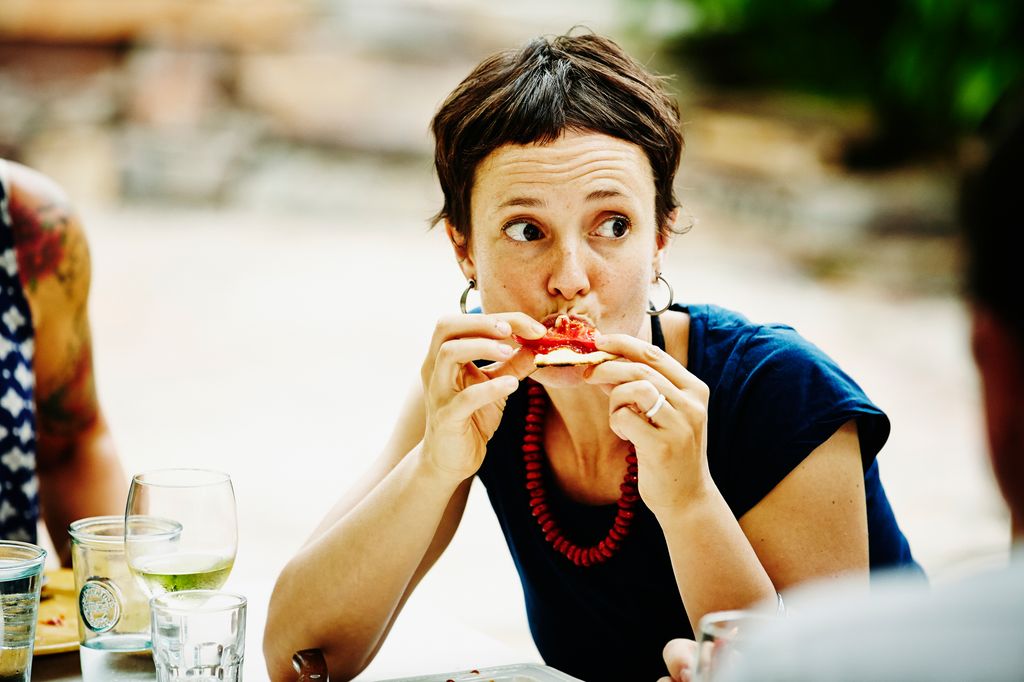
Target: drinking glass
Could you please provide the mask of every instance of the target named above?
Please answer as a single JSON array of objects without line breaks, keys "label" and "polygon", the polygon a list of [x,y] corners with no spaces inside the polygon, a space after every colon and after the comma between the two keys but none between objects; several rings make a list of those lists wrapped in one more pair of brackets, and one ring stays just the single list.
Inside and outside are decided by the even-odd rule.
[{"label": "drinking glass", "polygon": [[245,634],[247,602],[244,596],[211,590],[192,590],[169,593],[153,598],[151,605],[154,657],[158,682],[175,682],[179,680],[191,682],[241,682],[245,648]]},{"label": "drinking glass", "polygon": [[[162,469],[136,475],[131,484],[125,515],[125,549],[131,571],[148,595],[153,597],[176,591],[200,589],[219,589],[229,577],[237,551],[237,524],[235,499],[230,476],[221,472],[198,469]],[[153,534],[154,521],[175,523],[181,527],[177,540],[171,544]]]},{"label": "drinking glass", "polygon": [[746,644],[752,634],[771,624],[779,616],[763,611],[741,610],[731,610],[707,613],[698,624],[698,644],[695,677],[696,682],[713,682],[721,677],[722,671],[734,665],[736,659],[742,656]]},{"label": "drinking glass", "polygon": [[0,541],[0,680],[14,682],[28,682],[31,678],[33,647],[40,594],[41,576],[46,555],[46,550],[32,544],[13,541]]},{"label": "drinking glass", "polygon": [[[125,519],[121,515],[92,517],[74,521],[69,527],[72,544],[72,561],[78,605],[78,623],[82,676],[83,682],[119,682],[152,680],[154,670],[151,653],[149,601],[128,568],[124,549]],[[175,543],[181,529],[175,522],[153,520],[148,531],[152,542]]]}]

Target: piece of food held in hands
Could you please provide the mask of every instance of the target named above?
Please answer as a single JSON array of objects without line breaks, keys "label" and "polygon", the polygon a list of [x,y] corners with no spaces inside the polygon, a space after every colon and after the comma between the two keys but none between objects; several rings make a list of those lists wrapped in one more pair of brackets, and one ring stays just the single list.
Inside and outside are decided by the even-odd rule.
[{"label": "piece of food held in hands", "polygon": [[526,339],[515,336],[516,339],[522,346],[536,353],[535,362],[538,367],[553,366],[571,366],[597,364],[620,356],[596,349],[594,338],[597,330],[585,320],[567,315],[558,315],[544,336],[538,339]]}]

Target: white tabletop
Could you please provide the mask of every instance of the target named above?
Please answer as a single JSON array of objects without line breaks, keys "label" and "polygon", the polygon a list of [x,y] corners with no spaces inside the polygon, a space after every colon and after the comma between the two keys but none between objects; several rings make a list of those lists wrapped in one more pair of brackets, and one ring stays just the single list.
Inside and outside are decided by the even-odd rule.
[{"label": "white tabletop", "polygon": [[[414,597],[407,604],[385,643],[372,663],[354,680],[366,682],[518,663],[541,662],[536,652],[509,645],[470,627],[428,600],[419,600]],[[244,584],[232,585],[228,588],[248,597],[246,649],[244,676],[246,682],[268,681],[262,650],[262,640],[270,586]],[[33,664],[32,682],[81,682],[78,651],[35,657]]]}]

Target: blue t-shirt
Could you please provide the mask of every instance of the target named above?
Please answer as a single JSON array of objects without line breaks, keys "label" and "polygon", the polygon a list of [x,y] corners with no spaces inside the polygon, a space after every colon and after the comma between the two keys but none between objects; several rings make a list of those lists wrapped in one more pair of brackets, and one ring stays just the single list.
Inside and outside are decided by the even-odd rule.
[{"label": "blue t-shirt", "polygon": [[[741,315],[709,304],[672,307],[690,315],[688,369],[710,387],[707,452],[712,477],[737,519],[754,506],[792,470],[848,420],[856,419],[865,472],[871,569],[905,566],[917,568],[880,483],[875,457],[889,435],[889,421],[847,374],[822,352],[787,326],[753,324]],[[693,636],[677,587],[663,533],[652,513],[640,502],[629,534],[614,557],[603,564],[580,568],[549,546],[531,514],[521,450],[526,410],[526,390],[522,387],[509,400],[500,426],[491,440],[479,476],[485,486],[522,581],[529,623],[536,645],[546,663],[588,682],[659,679],[665,672],[661,651],[668,639]],[[583,547],[603,540],[615,516],[617,505],[585,505],[568,500],[549,480],[547,501],[565,536]],[[656,317],[651,327],[655,344],[665,347]]]}]

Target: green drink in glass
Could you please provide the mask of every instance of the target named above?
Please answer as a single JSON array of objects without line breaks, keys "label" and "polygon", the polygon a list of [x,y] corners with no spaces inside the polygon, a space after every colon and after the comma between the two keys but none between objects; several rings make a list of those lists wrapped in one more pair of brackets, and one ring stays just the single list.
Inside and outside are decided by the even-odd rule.
[{"label": "green drink in glass", "polygon": [[[226,581],[231,571],[237,551],[237,524],[235,498],[230,477],[225,473],[199,469],[162,469],[135,475],[130,489],[125,517],[125,549],[132,574],[150,597],[178,591],[197,589],[219,589]],[[180,534],[175,543],[155,542],[147,530],[147,521],[154,518],[170,519],[181,526]]]}]

